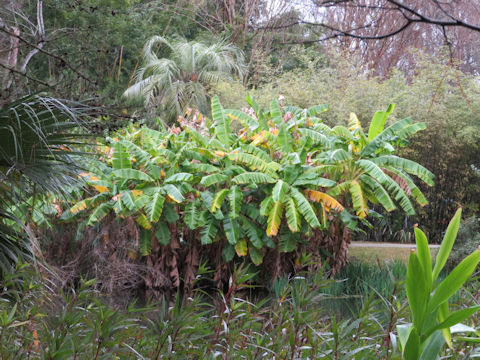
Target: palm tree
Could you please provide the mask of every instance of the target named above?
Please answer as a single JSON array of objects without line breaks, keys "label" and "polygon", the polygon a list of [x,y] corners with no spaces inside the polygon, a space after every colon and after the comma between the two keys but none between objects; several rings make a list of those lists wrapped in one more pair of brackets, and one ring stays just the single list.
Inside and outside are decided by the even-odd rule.
[{"label": "palm tree", "polygon": [[41,97],[36,95],[25,97],[0,109],[0,263],[0,273],[11,272],[18,260],[28,258],[32,253],[30,246],[32,238],[28,226],[25,226],[27,214],[18,215],[18,210],[34,195],[49,192],[64,194],[67,187],[77,181],[77,172],[79,167],[75,158],[78,153],[71,150],[70,146],[76,144],[82,135],[71,131],[82,126],[82,119],[85,114],[82,107],[52,98]]},{"label": "palm tree", "polygon": [[[244,71],[244,60],[242,52],[233,45],[223,42],[216,43],[209,45],[202,42],[190,41],[180,38],[172,42],[160,36],[153,36],[146,44],[143,51],[143,66],[137,72],[135,76],[135,83],[126,90],[123,95],[128,98],[144,98],[145,106],[149,108],[158,107],[162,111],[164,119],[171,123],[189,107],[197,109],[204,113],[209,112],[209,104],[208,87],[222,79],[227,79],[234,75],[242,76]],[[161,58],[157,57],[158,47],[165,44],[169,53],[168,57]]]}]

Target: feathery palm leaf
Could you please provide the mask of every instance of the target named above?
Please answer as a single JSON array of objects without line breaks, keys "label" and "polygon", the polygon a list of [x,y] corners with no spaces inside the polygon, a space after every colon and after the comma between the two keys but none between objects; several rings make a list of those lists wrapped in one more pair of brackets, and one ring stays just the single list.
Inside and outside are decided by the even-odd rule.
[{"label": "feathery palm leaf", "polygon": [[[204,113],[208,113],[208,102],[207,87],[217,82],[221,79],[228,79],[232,76],[242,76],[244,71],[244,61],[242,52],[234,46],[223,41],[209,45],[202,42],[190,41],[180,38],[170,41],[160,36],[155,36],[148,40],[143,50],[143,65],[137,72],[135,76],[135,83],[124,92],[124,97],[135,98],[144,98],[146,108],[157,105],[163,110],[167,121],[172,122],[189,107],[198,109]],[[158,58],[157,49],[159,45],[165,45],[168,49],[169,55],[165,58]]]},{"label": "feathery palm leaf", "polygon": [[20,220],[12,214],[11,207],[23,203],[37,192],[52,192],[63,195],[67,194],[69,187],[78,183],[77,173],[80,169],[76,157],[79,153],[73,150],[71,146],[80,144],[79,139],[85,136],[72,130],[80,129],[84,124],[83,120],[86,115],[86,107],[73,103],[69,103],[53,98],[32,95],[23,98],[0,109],[0,137],[2,141],[0,145],[0,257],[3,265],[1,270],[6,271],[14,266],[17,259],[29,256],[29,239],[24,233],[18,231]]}]

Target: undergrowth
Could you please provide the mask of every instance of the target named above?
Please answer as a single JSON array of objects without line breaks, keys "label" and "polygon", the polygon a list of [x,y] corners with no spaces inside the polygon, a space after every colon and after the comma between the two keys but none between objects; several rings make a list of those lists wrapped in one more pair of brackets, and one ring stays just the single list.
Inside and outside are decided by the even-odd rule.
[{"label": "undergrowth", "polygon": [[[336,277],[337,281],[327,290],[331,295],[356,295],[365,296],[369,294],[373,291],[384,297],[389,297],[394,290],[396,282],[405,279],[407,270],[405,264],[401,261],[394,261],[381,264],[371,264],[360,261],[351,261],[341,270],[340,274]],[[402,291],[403,297],[405,296],[404,290]]]},{"label": "undergrowth", "polygon": [[[179,294],[174,303],[166,301],[142,307],[133,304],[124,310],[115,309],[107,304],[93,288],[94,280],[82,281],[76,289],[62,289],[34,273],[27,265],[3,282],[0,306],[0,359],[262,359],[311,359],[315,358],[336,359],[396,359],[392,338],[396,322],[408,320],[405,305],[396,295],[394,286],[392,293],[382,296],[380,290],[362,298],[361,305],[355,317],[339,316],[331,312],[326,304],[333,299],[332,292],[339,283],[325,277],[320,273],[299,274],[293,277],[285,277],[273,283],[270,295],[258,299],[251,296],[256,274],[241,266],[235,269],[226,292],[213,295],[197,288],[192,297],[186,298]],[[209,276],[207,271],[197,279],[204,283]],[[353,264],[346,271],[360,271]],[[390,270],[395,274],[399,269],[394,266]],[[460,346],[458,351],[465,352],[467,348]]]}]

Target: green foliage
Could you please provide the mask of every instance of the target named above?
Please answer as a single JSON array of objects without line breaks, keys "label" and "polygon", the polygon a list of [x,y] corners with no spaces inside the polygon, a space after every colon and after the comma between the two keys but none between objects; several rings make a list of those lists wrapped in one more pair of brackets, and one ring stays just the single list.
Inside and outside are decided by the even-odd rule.
[{"label": "green foliage", "polygon": [[[406,74],[396,70],[386,78],[377,78],[359,66],[357,61],[344,56],[333,56],[329,67],[319,68],[313,66],[284,73],[253,89],[246,89],[239,83],[221,83],[215,90],[225,107],[241,108],[247,105],[243,98],[248,91],[261,106],[268,106],[271,99],[282,96],[285,108],[292,103],[304,109],[321,102],[331,104],[330,110],[322,115],[324,123],[332,127],[339,125],[348,126],[349,112],[355,112],[361,124],[367,129],[372,115],[379,109],[387,109],[389,103],[395,103],[395,110],[384,123],[386,128],[399,119],[397,114],[425,123],[428,127],[411,138],[408,146],[400,150],[396,155],[410,159],[422,165],[435,175],[436,185],[430,188],[419,186],[431,205],[423,208],[415,207],[417,215],[408,217],[409,224],[421,223],[432,242],[439,243],[448,224],[449,215],[461,203],[467,216],[478,215],[478,199],[480,195],[480,179],[470,165],[478,163],[480,129],[477,115],[480,111],[479,88],[475,77],[464,73],[456,67],[449,64],[450,59],[439,56],[432,58],[418,52],[410,54],[416,63],[416,67]],[[397,234],[407,229],[393,222],[391,239],[398,238]],[[388,217],[379,206],[376,210]],[[394,218],[404,217],[398,213]]]},{"label": "green foliage", "polygon": [[31,256],[31,240],[34,240],[34,235],[27,222],[31,219],[40,223],[46,221],[42,214],[51,214],[52,205],[35,209],[35,199],[48,191],[55,196],[66,196],[73,185],[78,185],[77,173],[80,169],[77,162],[78,153],[73,146],[83,143],[85,136],[79,133],[84,131],[85,107],[75,103],[61,101],[57,99],[32,95],[6,105],[0,109],[0,187],[0,275],[12,271],[17,261]]},{"label": "green foliage", "polygon": [[404,359],[419,359],[432,360],[436,359],[445,341],[451,347],[452,339],[450,329],[470,317],[479,310],[480,306],[472,306],[450,313],[449,306],[449,300],[463,285],[476,269],[480,260],[480,249],[477,249],[460,262],[442,282],[435,281],[445,264],[450,253],[458,231],[462,209],[459,209],[450,223],[436,258],[435,265],[432,270],[431,259],[427,239],[421,230],[415,229],[417,251],[411,253],[408,265],[406,285],[409,307],[413,317],[413,324],[399,326],[400,340]]},{"label": "green foliage", "polygon": [[403,301],[406,295],[402,288],[396,288],[396,283],[400,281],[406,277],[407,270],[406,266],[403,262],[398,260],[384,264],[372,263],[368,263],[355,259],[351,259],[348,263],[336,276],[336,281],[327,291],[330,295],[338,296],[366,297],[374,291],[385,298],[389,298],[393,295]]},{"label": "green foliage", "polygon": [[[72,99],[100,97],[102,102],[95,100],[96,105],[118,103],[119,97],[132,80],[132,76],[141,61],[140,55],[145,41],[156,34],[171,35],[180,34],[189,39],[193,39],[203,31],[194,20],[189,21],[192,7],[190,6],[172,11],[165,10],[159,11],[157,1],[117,0],[86,0],[79,2],[72,0],[61,1],[45,0],[43,4],[44,25],[49,44],[44,50],[59,57],[55,59],[42,51],[34,55],[26,70],[31,76],[54,86],[57,97]],[[33,29],[32,24],[36,24],[36,2],[17,3],[22,16],[20,20],[5,7],[2,18],[11,24],[17,23],[24,29]],[[27,84],[21,83],[20,92],[43,90],[44,86],[24,79]],[[33,44],[38,44],[34,36],[29,38],[29,30],[22,31],[24,37]],[[121,101],[122,110],[133,104]],[[77,54],[84,54],[87,61],[81,60]]]},{"label": "green foliage", "polygon": [[[414,162],[392,155],[405,137],[418,130],[410,131],[412,120],[397,122],[384,130],[377,124],[378,135],[370,141],[353,113],[349,128],[328,128],[317,115],[326,111],[326,106],[317,106],[306,109],[280,106],[276,100],[267,112],[260,109],[252,98],[247,99],[257,110],[248,116],[248,126],[235,133],[230,130],[230,121],[241,117],[238,112],[224,109],[216,97],[212,101],[212,119],[206,119],[206,126],[195,129],[193,124],[178,132],[159,131],[132,125],[107,139],[107,146],[98,149],[104,154],[100,160],[92,160],[84,165],[90,172],[81,173],[87,185],[83,190],[89,196],[81,198],[62,214],[62,219],[68,221],[78,217],[90,226],[106,220],[109,213],[114,213],[117,219],[133,218],[140,229],[153,232],[152,240],[141,242],[140,254],[150,256],[159,224],[175,224],[170,237],[162,236],[161,244],[168,245],[171,239],[184,238],[187,246],[193,246],[197,241],[203,245],[218,244],[217,252],[222,251],[224,260],[249,256],[255,264],[260,264],[270,248],[277,248],[282,254],[297,251],[310,242],[313,231],[327,231],[331,223],[355,230],[355,221],[365,221],[372,205],[379,203],[389,212],[398,205],[408,213],[414,212],[409,194],[421,194],[410,175],[415,175],[431,185],[433,174]],[[330,232],[331,242],[339,247],[344,240],[340,232]],[[269,271],[273,274],[279,274],[283,271],[277,266]],[[339,260],[335,257],[331,260],[336,267]],[[314,256],[318,256],[318,250],[314,250]]]},{"label": "green foliage", "polygon": [[[323,272],[299,272],[293,277],[282,277],[272,282],[269,295],[265,297],[257,293],[255,283],[258,275],[247,266],[235,266],[226,292],[220,291],[215,306],[203,290],[195,291],[192,297],[182,299],[179,294],[174,302],[165,301],[141,308],[134,303],[119,310],[107,305],[95,290],[98,285],[95,280],[81,280],[76,289],[47,286],[29,267],[21,266],[16,274],[7,276],[1,283],[2,291],[0,306],[0,356],[4,359],[103,359],[107,358],[134,359],[153,359],[167,356],[172,359],[187,359],[208,358],[214,353],[218,357],[257,359],[268,357],[283,358],[319,358],[328,356],[336,359],[375,358],[402,359],[402,352],[397,345],[407,343],[403,358],[419,359],[418,352],[422,345],[418,331],[410,330],[401,324],[408,315],[403,304],[404,299],[398,299],[396,294],[362,297],[360,306],[354,316],[338,316],[330,311],[329,304],[335,301],[330,289],[334,281],[323,276]],[[474,337],[454,337],[451,344],[453,351],[449,352],[435,345],[444,343],[443,337],[436,332],[430,345],[425,347],[422,359],[434,359],[434,350],[442,357],[462,352],[463,356],[478,356],[478,349],[465,344],[479,340]],[[440,324],[451,325],[457,320],[473,314],[469,308],[458,311]],[[210,280],[211,271],[200,265],[199,284]],[[476,332],[474,327],[465,326],[460,330],[465,333]],[[304,254],[300,266],[309,265],[309,256]],[[400,324],[396,332],[394,324]]]}]

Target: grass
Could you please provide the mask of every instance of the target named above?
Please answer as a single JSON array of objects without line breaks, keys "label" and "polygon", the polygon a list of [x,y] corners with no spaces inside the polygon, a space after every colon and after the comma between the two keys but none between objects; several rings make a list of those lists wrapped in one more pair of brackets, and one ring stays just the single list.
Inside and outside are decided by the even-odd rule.
[{"label": "grass", "polygon": [[[397,260],[407,264],[410,253],[410,249],[416,247],[412,243],[412,247],[394,247],[372,246],[364,247],[359,244],[356,246],[350,246],[348,253],[349,259],[361,261],[368,263],[375,263],[379,262],[383,264]],[[439,248],[435,247],[430,249],[432,256],[432,258],[436,256],[438,249]]]},{"label": "grass", "polygon": [[370,294],[373,290],[384,297],[389,297],[392,293],[396,282],[403,280],[406,276],[406,265],[401,261],[397,260],[379,266],[376,263],[370,264],[358,261],[351,261],[340,273],[337,277],[337,282],[329,289],[331,294],[340,295],[359,295],[364,296]]}]

